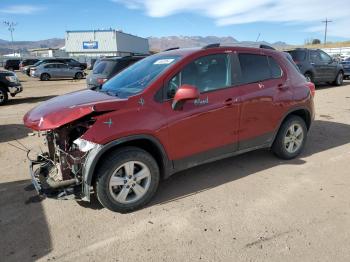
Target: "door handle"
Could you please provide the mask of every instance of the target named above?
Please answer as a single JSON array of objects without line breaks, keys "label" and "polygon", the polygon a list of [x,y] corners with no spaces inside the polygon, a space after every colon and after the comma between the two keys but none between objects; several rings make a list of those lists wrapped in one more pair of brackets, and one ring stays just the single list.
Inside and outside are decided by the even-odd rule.
[{"label": "door handle", "polygon": [[281,90],[285,90],[289,88],[287,85],[281,83],[279,84],[278,85],[278,89]]},{"label": "door handle", "polygon": [[233,99],[231,98],[229,98],[225,100],[224,103],[226,106],[231,106],[233,103]]}]

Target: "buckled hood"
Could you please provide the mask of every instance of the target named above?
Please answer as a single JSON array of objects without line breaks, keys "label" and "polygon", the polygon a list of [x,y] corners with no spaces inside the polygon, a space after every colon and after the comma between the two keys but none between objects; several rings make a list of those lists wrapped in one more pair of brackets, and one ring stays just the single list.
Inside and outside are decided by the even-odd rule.
[{"label": "buckled hood", "polygon": [[38,131],[42,131],[54,129],[78,119],[95,112],[112,111],[118,109],[118,101],[122,101],[125,100],[102,93],[87,89],[88,90],[83,90],[56,97],[40,104],[28,112],[23,119],[25,126]]}]

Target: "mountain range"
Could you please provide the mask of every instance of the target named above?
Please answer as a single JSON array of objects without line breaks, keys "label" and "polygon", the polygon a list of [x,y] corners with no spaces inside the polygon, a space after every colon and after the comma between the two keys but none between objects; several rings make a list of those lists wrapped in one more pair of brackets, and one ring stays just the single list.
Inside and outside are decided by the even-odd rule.
[{"label": "mountain range", "polygon": [[[248,41],[239,42],[234,38],[230,36],[225,37],[209,36],[204,37],[200,36],[169,36],[165,37],[148,37],[151,51],[159,51],[167,49],[173,47],[178,47],[182,48],[189,47],[199,47],[214,43],[226,44],[227,45],[233,44],[242,45],[251,45],[256,44],[256,42]],[[0,39],[0,55],[11,53],[14,47],[17,53],[19,50],[21,53],[25,52],[29,49],[38,48],[59,48],[65,46],[65,40],[62,38],[54,38],[50,39],[35,41],[14,41],[13,46],[10,41]],[[288,46],[286,43],[282,42],[271,43],[263,42],[258,43],[268,44],[278,48],[283,48]]]}]

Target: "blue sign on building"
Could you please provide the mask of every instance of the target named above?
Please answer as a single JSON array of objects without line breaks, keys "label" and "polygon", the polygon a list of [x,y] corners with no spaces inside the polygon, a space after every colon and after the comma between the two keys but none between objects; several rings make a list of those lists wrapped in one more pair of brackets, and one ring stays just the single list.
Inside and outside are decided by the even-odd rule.
[{"label": "blue sign on building", "polygon": [[98,49],[98,42],[96,41],[90,41],[86,42],[88,41],[85,42],[84,40],[83,45],[83,49]]}]

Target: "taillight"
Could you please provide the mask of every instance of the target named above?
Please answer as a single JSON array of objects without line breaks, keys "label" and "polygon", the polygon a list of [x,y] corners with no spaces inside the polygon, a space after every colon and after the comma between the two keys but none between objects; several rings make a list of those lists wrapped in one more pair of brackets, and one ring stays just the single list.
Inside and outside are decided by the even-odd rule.
[{"label": "taillight", "polygon": [[102,85],[104,83],[107,81],[107,78],[98,78],[97,80],[98,84]]},{"label": "taillight", "polygon": [[314,83],[310,82],[307,82],[307,86],[309,87],[312,97],[314,97],[315,93],[315,87]]}]

